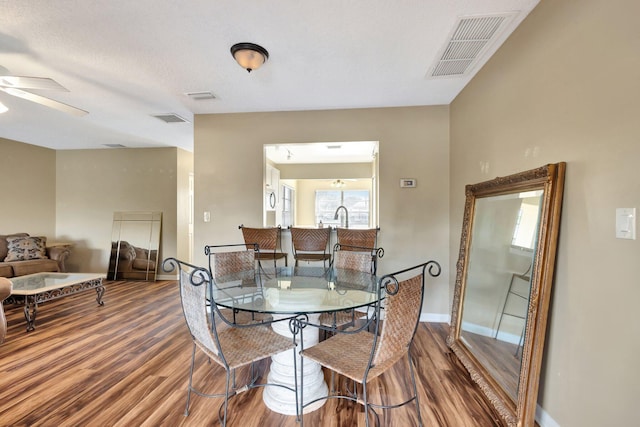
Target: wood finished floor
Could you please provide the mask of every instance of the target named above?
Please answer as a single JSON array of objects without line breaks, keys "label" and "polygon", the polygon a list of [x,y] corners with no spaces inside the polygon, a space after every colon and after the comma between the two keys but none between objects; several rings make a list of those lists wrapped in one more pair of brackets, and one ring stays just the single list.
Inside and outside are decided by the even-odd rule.
[{"label": "wood finished floor", "polygon": [[[192,345],[181,311],[177,283],[172,281],[144,282],[118,282],[107,282],[103,308],[97,305],[94,292],[90,291],[40,305],[34,332],[26,333],[22,307],[5,306],[8,320],[8,333],[4,344],[0,345],[0,426],[195,426],[218,425],[217,412],[220,400],[192,396],[190,416],[184,417],[187,378]],[[449,329],[446,324],[420,324],[415,340],[414,359],[416,364],[422,418],[425,426],[479,427],[500,426],[496,417],[466,373],[455,361],[444,342]],[[241,427],[262,426],[297,426],[295,418],[274,413],[265,407],[262,401],[262,389],[253,389],[231,399],[228,425]],[[305,416],[306,426],[364,426],[364,416],[360,406],[343,400],[329,400],[322,408]],[[388,401],[405,396],[408,382],[408,369],[404,360],[390,372],[373,381],[370,388],[372,401]],[[194,379],[207,392],[219,391],[224,382],[224,371],[215,364],[208,364],[200,353]],[[381,426],[416,426],[415,406],[408,406],[386,411],[380,415]],[[260,367],[268,370],[268,360]]]},{"label": "wood finished floor", "polygon": [[471,349],[474,355],[480,360],[484,361],[488,371],[493,375],[496,380],[511,397],[514,401],[517,400],[517,395],[522,351],[518,345],[498,340],[494,338],[463,331],[464,337]]}]

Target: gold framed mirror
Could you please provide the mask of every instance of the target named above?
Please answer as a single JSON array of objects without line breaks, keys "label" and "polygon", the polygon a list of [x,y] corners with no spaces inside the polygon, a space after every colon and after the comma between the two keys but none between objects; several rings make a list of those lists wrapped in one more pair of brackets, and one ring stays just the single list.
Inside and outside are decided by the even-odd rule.
[{"label": "gold framed mirror", "polygon": [[556,163],[520,173],[466,186],[466,197],[452,310],[451,327],[447,343],[501,417],[507,426],[534,426],[540,372],[557,247],[566,163]]}]

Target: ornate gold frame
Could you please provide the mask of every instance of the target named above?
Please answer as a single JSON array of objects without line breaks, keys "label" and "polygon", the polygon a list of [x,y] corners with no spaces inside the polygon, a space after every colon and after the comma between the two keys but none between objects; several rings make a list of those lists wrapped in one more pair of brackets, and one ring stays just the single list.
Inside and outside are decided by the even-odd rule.
[{"label": "ornate gold frame", "polygon": [[[566,163],[562,162],[508,176],[466,186],[466,198],[452,311],[450,334],[447,339],[447,343],[485,395],[508,426],[534,426],[541,363],[543,354],[546,329],[557,247]],[[471,352],[460,338],[461,319],[466,284],[468,259],[472,243],[471,239],[476,198],[495,196],[537,189],[544,189],[541,208],[537,247],[535,252],[531,280],[531,286],[517,395],[517,402],[512,399]]]}]

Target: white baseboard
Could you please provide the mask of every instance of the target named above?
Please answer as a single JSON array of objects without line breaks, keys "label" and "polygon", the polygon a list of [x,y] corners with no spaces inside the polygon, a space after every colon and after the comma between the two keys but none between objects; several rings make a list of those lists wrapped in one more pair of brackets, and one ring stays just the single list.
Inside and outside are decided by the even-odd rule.
[{"label": "white baseboard", "polygon": [[541,407],[538,404],[536,407],[536,414],[535,418],[538,423],[540,427],[560,427],[560,425]]},{"label": "white baseboard", "polygon": [[420,318],[420,322],[446,323],[450,324],[450,315],[448,314],[426,313],[421,313]]}]

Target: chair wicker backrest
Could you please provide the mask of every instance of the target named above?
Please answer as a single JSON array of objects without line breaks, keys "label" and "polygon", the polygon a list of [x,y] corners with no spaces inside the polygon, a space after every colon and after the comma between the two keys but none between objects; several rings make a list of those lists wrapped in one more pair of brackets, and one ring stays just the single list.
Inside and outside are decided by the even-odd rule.
[{"label": "chair wicker backrest", "polygon": [[299,251],[317,251],[321,252],[326,251],[330,236],[331,228],[302,228],[292,227],[290,230],[294,250]]},{"label": "chair wicker backrest", "polygon": [[280,233],[280,227],[254,228],[241,226],[243,237],[248,249],[253,248],[253,244],[258,244],[261,252],[276,251]]},{"label": "chair wicker backrest", "polygon": [[[371,248],[375,248],[377,245],[377,238],[378,230],[377,228],[371,229],[359,229],[337,228],[337,243],[348,246]],[[345,248],[344,250],[355,250],[353,249]]]},{"label": "chair wicker backrest", "polygon": [[214,272],[214,279],[217,279],[223,276],[227,276],[232,274],[254,270],[255,266],[255,252],[252,250],[245,250],[243,251],[222,252],[210,254],[214,260],[213,264]]},{"label": "chair wicker backrest", "polygon": [[334,251],[334,267],[341,269],[352,270],[369,273],[373,273],[373,260],[371,252],[354,252],[353,249],[344,249],[341,245],[339,250]]},{"label": "chair wicker backrest", "polygon": [[[422,305],[424,289],[424,269],[420,274],[409,279],[397,283],[392,281],[387,286],[387,295],[385,299],[385,318],[381,329],[377,347],[372,362],[372,366],[381,366],[388,363],[393,363],[405,355],[411,343],[418,324]],[[397,288],[397,293],[393,293]]]},{"label": "chair wicker backrest", "polygon": [[[211,332],[211,328],[207,311],[206,289],[210,281],[206,280],[208,275],[205,270],[196,270],[194,275],[192,276],[192,272],[185,270],[181,264],[179,267],[179,276],[181,303],[187,325],[196,345],[207,350],[219,355],[219,347],[215,342]],[[192,283],[193,276],[196,280]]]}]

